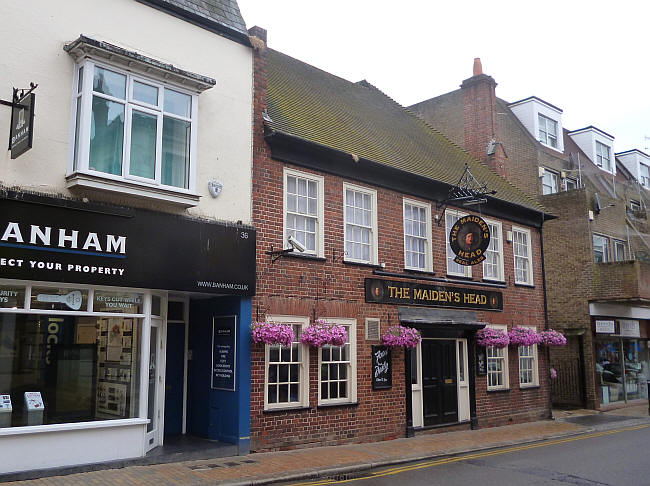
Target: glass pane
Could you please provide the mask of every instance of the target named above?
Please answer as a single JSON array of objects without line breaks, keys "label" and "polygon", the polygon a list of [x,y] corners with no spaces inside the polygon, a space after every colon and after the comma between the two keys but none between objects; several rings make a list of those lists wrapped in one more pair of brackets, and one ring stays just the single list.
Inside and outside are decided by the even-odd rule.
[{"label": "glass pane", "polygon": [[88,294],[87,290],[79,290],[70,288],[34,287],[32,289],[30,307],[33,309],[58,310],[87,310],[88,306],[87,299]]},{"label": "glass pane", "polygon": [[[149,362],[148,391],[148,410],[147,417],[150,421],[147,425],[147,433],[155,429],[157,425],[157,415],[155,412],[157,375],[156,370],[157,366],[158,334],[158,327],[151,327],[150,341]],[[112,333],[112,330],[108,330],[109,334]]]},{"label": "glass pane", "polygon": [[132,175],[145,178],[155,179],[156,147],[157,116],[133,110],[132,112],[131,129],[130,166],[129,172]]},{"label": "glass pane", "polygon": [[293,382],[298,382],[299,380],[299,365],[291,365],[290,368],[290,381]]},{"label": "glass pane", "polygon": [[93,83],[93,90],[96,92],[101,93],[125,100],[126,84],[126,76],[122,74],[107,70],[99,67],[95,67]]},{"label": "glass pane", "polygon": [[271,383],[277,383],[278,381],[278,366],[280,365],[271,365],[269,366],[268,377],[268,382]]},{"label": "glass pane", "polygon": [[288,379],[289,369],[289,365],[279,365],[279,382],[284,383],[289,381]]},{"label": "glass pane", "polygon": [[[107,319],[71,316],[0,314],[0,354],[2,361],[0,368],[0,386],[2,395],[9,395],[13,413],[2,414],[9,421],[0,427],[81,422],[138,417],[139,375],[139,341],[141,329],[139,320],[118,318],[109,324]],[[26,391],[40,393],[44,407],[39,410],[27,410],[24,405],[24,395]],[[120,342],[116,356],[108,353],[106,344],[109,337]]]},{"label": "glass pane", "polygon": [[90,169],[120,176],[122,172],[122,162],[124,127],[124,105],[95,96],[92,101],[92,108],[89,165]]},{"label": "glass pane", "polygon": [[130,313],[138,314],[143,312],[143,294],[135,293],[105,292],[107,291],[96,290],[94,294],[93,310],[96,312],[107,312]]},{"label": "glass pane", "polygon": [[284,403],[288,402],[288,386],[289,385],[285,384],[283,385],[279,385],[278,388],[279,389],[278,400],[280,403]]},{"label": "glass pane", "polygon": [[295,402],[299,401],[299,387],[297,384],[294,384],[290,385],[290,400],[291,402]]},{"label": "glass pane", "polygon": [[139,101],[152,105],[158,106],[158,87],[152,86],[134,80],[133,85],[133,99]]},{"label": "glass pane", "polygon": [[600,400],[602,405],[615,402],[624,401],[624,391],[623,370],[620,341],[616,340],[596,341],[596,371],[598,383],[600,391]]},{"label": "glass pane", "polygon": [[80,95],[76,100],[75,130],[74,148],[73,165],[74,170],[76,170],[78,166],[78,159],[79,139],[79,135],[81,128],[80,124],[81,122],[82,98]]},{"label": "glass pane", "polygon": [[162,159],[162,184],[176,187],[185,188],[189,188],[189,170],[191,123],[168,117],[164,117],[163,122],[163,140],[162,144],[163,148]]},{"label": "glass pane", "polygon": [[[160,296],[154,295],[152,296],[151,313],[151,314],[157,316],[161,316],[162,314],[162,300]],[[181,310],[182,308],[182,303],[178,303],[176,304],[181,304]]]},{"label": "glass pane", "polygon": [[[0,285],[0,308],[14,308],[12,309],[24,308],[25,294],[25,287],[17,286],[10,286]],[[1,350],[1,343],[0,348]]]},{"label": "glass pane", "polygon": [[338,382],[330,382],[329,387],[329,397],[332,398],[338,398]]},{"label": "glass pane", "polygon": [[271,347],[269,351],[270,361],[273,362],[278,362],[279,360],[279,347]]},{"label": "glass pane", "polygon": [[277,386],[268,386],[268,403],[277,403]]},{"label": "glass pane", "polygon": [[77,93],[79,93],[82,91],[83,85],[83,76],[84,70],[83,66],[79,68],[78,73],[78,78]]},{"label": "glass pane", "polygon": [[327,399],[329,398],[328,389],[328,383],[324,382],[322,383],[321,384],[321,399]]},{"label": "glass pane", "polygon": [[168,89],[165,89],[164,107],[164,111],[188,118],[191,118],[191,96]]}]

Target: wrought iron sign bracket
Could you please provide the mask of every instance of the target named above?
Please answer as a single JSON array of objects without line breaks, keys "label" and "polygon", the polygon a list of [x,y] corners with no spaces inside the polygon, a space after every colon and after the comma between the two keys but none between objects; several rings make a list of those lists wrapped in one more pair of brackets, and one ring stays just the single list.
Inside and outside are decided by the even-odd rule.
[{"label": "wrought iron sign bracket", "polygon": [[276,250],[275,250],[273,245],[271,244],[270,250],[265,251],[265,255],[266,254],[271,256],[271,263],[274,263],[277,259],[281,258],[281,257],[293,252],[295,250],[292,248]]},{"label": "wrought iron sign bracket", "polygon": [[[464,171],[456,185],[450,188],[446,199],[440,201],[436,201],[436,211],[443,214],[448,204],[453,203],[459,203],[463,206],[479,205],[487,202],[487,196],[496,194],[497,190],[488,190],[487,183],[480,184],[472,174],[466,162]],[[442,225],[443,218],[439,217],[437,220],[438,227]]]},{"label": "wrought iron sign bracket", "polygon": [[[38,87],[38,84],[31,82],[29,88],[22,89],[13,87],[12,90],[12,101],[0,99],[0,105],[3,105],[11,107],[20,108],[19,101],[23,98],[28,95]],[[18,94],[20,91],[20,95]]]}]

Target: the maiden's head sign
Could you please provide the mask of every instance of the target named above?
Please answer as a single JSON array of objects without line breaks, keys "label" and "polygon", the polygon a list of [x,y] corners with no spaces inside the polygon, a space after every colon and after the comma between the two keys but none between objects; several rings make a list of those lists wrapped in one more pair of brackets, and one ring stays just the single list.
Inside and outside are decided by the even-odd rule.
[{"label": "the maiden's head sign", "polygon": [[457,220],[450,230],[449,239],[449,243],[453,252],[457,255],[454,260],[457,264],[468,266],[479,264],[485,260],[485,252],[489,246],[490,238],[489,226],[481,217],[473,215],[464,216]]}]

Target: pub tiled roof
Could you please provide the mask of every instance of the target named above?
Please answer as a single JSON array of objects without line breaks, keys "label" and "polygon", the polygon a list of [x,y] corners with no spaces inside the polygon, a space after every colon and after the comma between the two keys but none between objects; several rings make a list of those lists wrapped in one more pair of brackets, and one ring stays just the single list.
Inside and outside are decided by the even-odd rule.
[{"label": "pub tiled roof", "polygon": [[137,0],[147,3],[169,9],[170,11],[184,12],[209,22],[214,22],[247,36],[247,32],[245,23],[236,0]]},{"label": "pub tiled roof", "polygon": [[412,113],[366,81],[354,83],[323,71],[272,49],[268,49],[268,113],[272,121],[267,123],[271,129],[394,168],[453,185],[457,183],[467,162],[475,178],[497,192],[495,198],[540,212],[546,212],[541,205],[485,166]]}]

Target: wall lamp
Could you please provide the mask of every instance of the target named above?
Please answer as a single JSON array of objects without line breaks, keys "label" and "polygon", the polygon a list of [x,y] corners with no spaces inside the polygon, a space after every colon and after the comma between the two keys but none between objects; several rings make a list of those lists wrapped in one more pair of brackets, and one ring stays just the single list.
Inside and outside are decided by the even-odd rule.
[{"label": "wall lamp", "polygon": [[271,256],[271,263],[274,263],[275,261],[283,256],[293,252],[295,250],[302,252],[306,251],[306,247],[291,235],[288,237],[288,241],[290,248],[275,250],[273,245],[271,245],[270,250],[265,251],[265,255],[266,254]]}]

